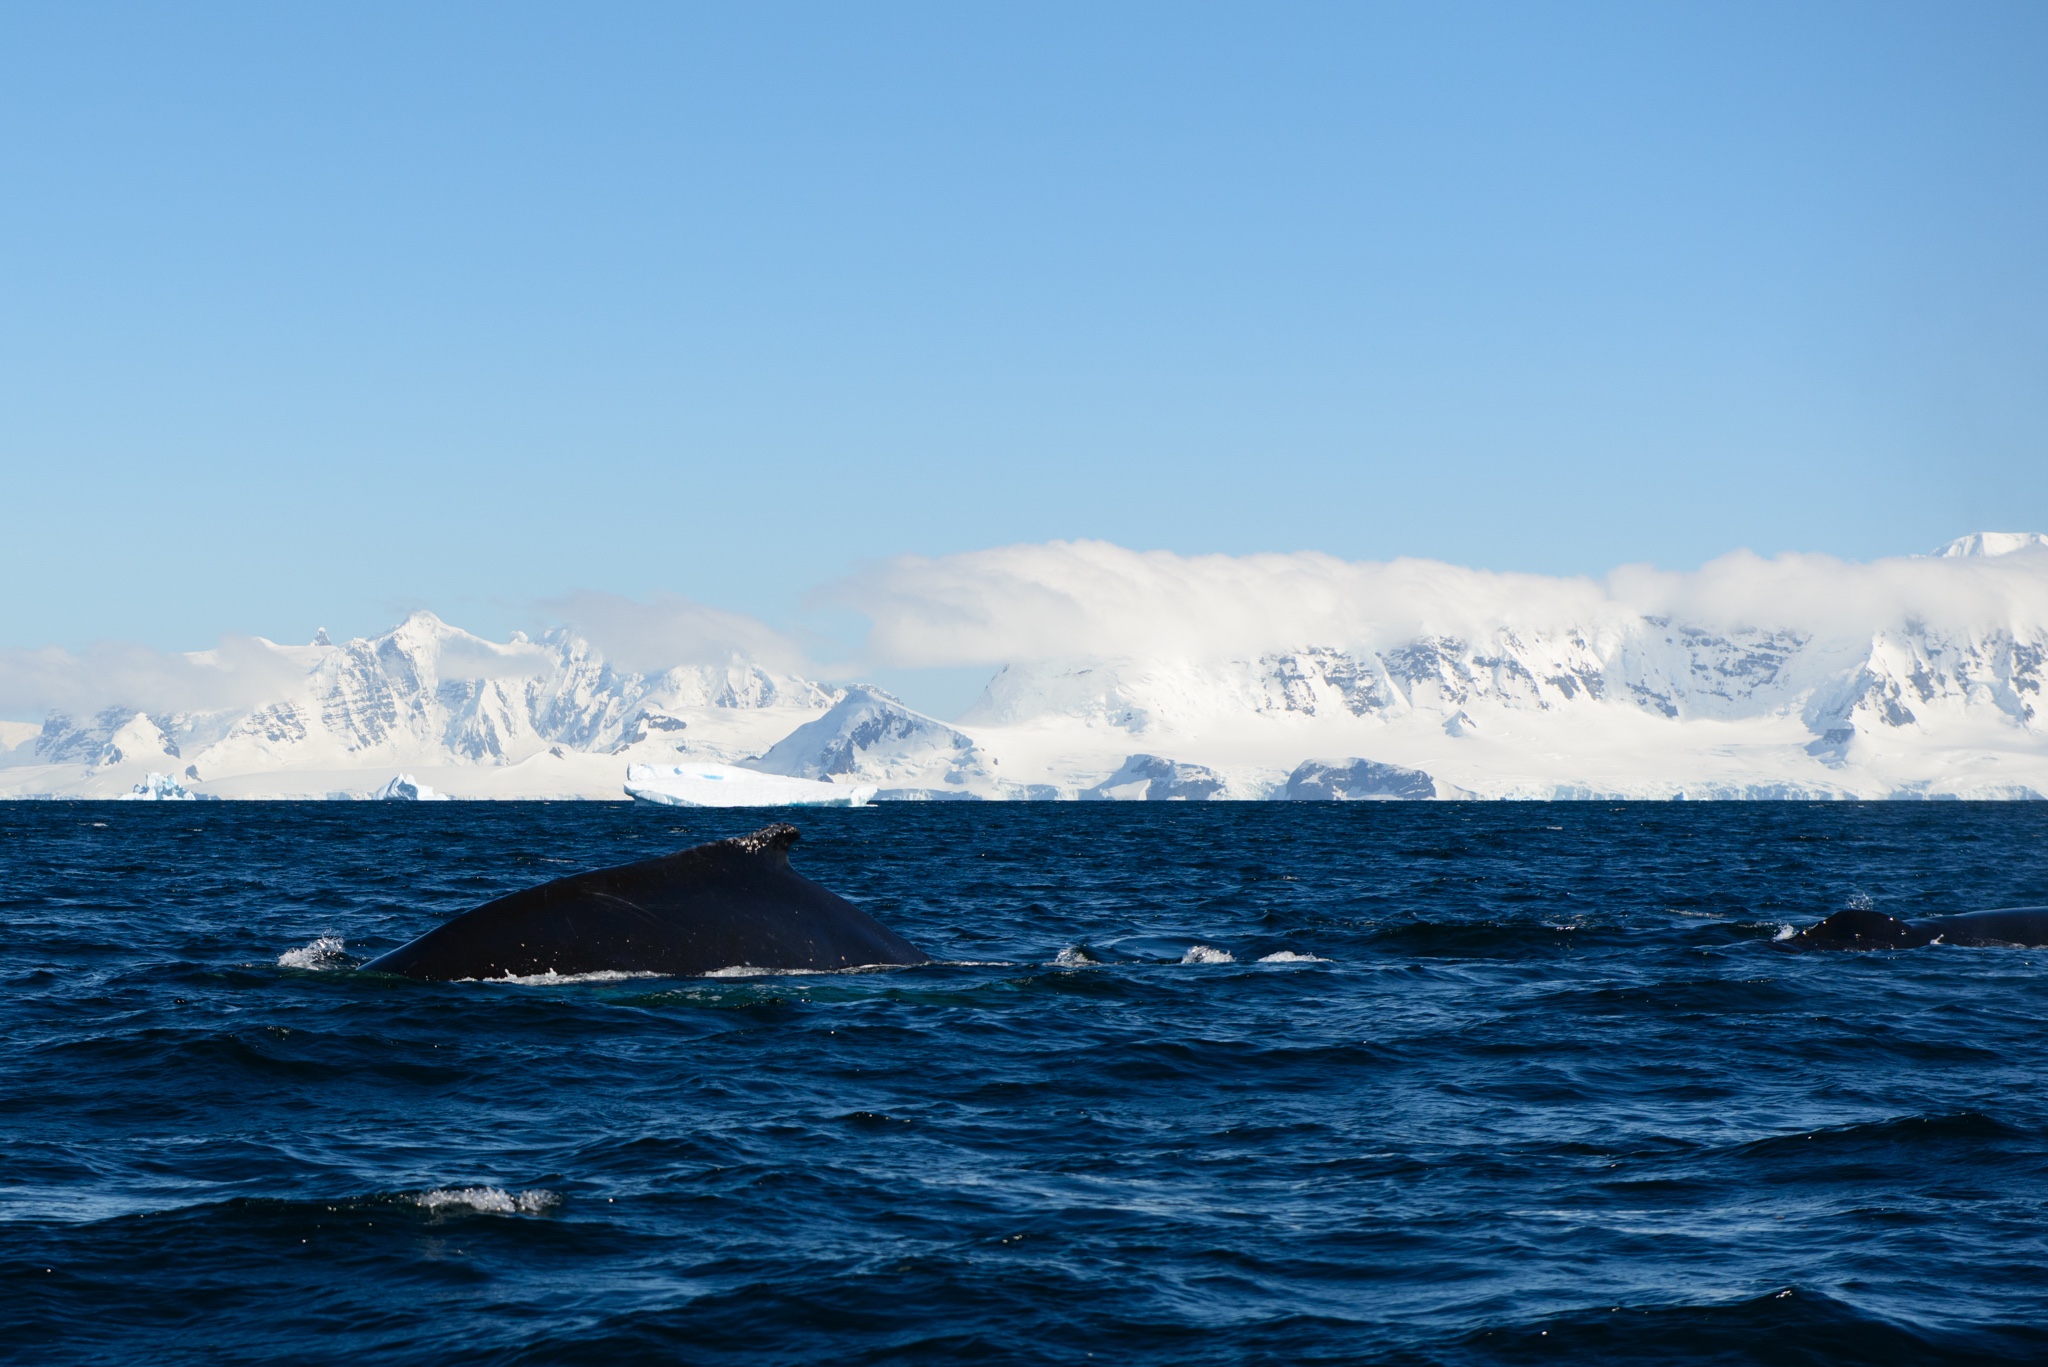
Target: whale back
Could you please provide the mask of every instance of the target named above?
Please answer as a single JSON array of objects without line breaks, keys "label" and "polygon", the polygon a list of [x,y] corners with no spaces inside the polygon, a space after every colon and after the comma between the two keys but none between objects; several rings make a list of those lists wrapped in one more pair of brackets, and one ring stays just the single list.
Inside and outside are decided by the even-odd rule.
[{"label": "whale back", "polygon": [[2048,907],[2023,907],[1991,910],[1931,918],[1914,922],[1939,938],[1943,943],[1968,946],[2048,946]]},{"label": "whale back", "polygon": [[822,970],[929,962],[927,956],[839,896],[795,872],[787,856],[797,828],[779,823],[747,836],[713,842],[658,858],[574,875],[482,904],[365,965],[366,969],[434,980],[626,971],[692,976],[730,967]]},{"label": "whale back", "polygon": [[1821,922],[1806,928],[1788,942],[1792,947],[1803,949],[1842,950],[1873,950],[1918,947],[1932,942],[1936,934],[1909,922],[1868,909],[1851,909],[1834,913]]},{"label": "whale back", "polygon": [[1965,946],[2048,946],[2048,907],[2021,907],[1903,920],[1870,910],[1844,910],[1802,931],[1787,942],[1797,949],[1864,950],[1915,948],[1937,942]]}]

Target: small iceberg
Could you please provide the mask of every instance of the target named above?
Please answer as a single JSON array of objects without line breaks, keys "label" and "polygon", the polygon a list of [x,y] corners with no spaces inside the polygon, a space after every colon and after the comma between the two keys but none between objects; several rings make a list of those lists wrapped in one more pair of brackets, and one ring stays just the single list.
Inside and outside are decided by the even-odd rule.
[{"label": "small iceberg", "polygon": [[410,774],[402,773],[397,775],[381,788],[370,794],[371,799],[393,801],[430,801],[447,800],[446,795],[437,793],[429,786],[419,782]]},{"label": "small iceberg", "polygon": [[824,806],[864,806],[874,798],[877,790],[874,786],[855,786],[770,774],[719,764],[671,765],[629,765],[624,791],[635,800],[661,805],[699,807]]},{"label": "small iceberg", "polygon": [[196,801],[196,796],[166,773],[150,772],[144,782],[138,784],[129,792],[118,796],[117,800],[130,801]]}]

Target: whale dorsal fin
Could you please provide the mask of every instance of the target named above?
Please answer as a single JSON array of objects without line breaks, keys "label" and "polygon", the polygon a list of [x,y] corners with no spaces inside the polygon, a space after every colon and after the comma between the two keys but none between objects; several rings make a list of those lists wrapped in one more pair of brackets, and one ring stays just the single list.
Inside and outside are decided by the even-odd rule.
[{"label": "whale dorsal fin", "polygon": [[786,858],[789,848],[801,838],[799,830],[791,823],[777,822],[746,835],[729,838],[719,843],[749,855],[778,855]]}]

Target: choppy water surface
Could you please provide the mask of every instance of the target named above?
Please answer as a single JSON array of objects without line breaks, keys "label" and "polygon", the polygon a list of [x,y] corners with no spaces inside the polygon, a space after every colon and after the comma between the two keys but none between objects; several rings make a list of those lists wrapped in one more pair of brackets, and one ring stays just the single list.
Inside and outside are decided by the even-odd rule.
[{"label": "choppy water surface", "polygon": [[7,1307],[0,1358],[40,1362],[1250,1362],[1611,1360],[1883,1363],[2048,1357],[2048,1106],[2042,1093],[2048,953],[1942,947],[1872,955],[1792,954],[1773,936],[1858,901],[1902,916],[2048,901],[2048,808],[2041,805],[917,805],[801,813],[796,865],[950,964],[852,975],[426,985],[354,972],[351,965],[479,901],[547,878],[745,831],[771,816],[580,805],[0,805],[0,1279]]}]

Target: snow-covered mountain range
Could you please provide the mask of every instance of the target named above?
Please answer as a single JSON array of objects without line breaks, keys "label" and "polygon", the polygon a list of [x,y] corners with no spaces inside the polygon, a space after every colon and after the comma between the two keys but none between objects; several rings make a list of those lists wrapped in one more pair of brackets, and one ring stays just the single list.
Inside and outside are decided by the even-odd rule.
[{"label": "snow-covered mountain range", "polygon": [[[1840,576],[1800,579],[1793,563],[1759,605],[1692,610],[1684,596],[1647,610],[1610,595],[1570,615],[1505,606],[1441,629],[1262,649],[1091,650],[1004,664],[966,715],[951,723],[922,715],[871,685],[826,686],[740,658],[649,674],[619,670],[573,631],[492,643],[419,612],[377,638],[261,648],[271,695],[244,705],[167,710],[142,697],[1,732],[0,796],[117,796],[159,774],[196,796],[358,796],[385,790],[399,771],[454,797],[619,797],[627,764],[717,761],[795,777],[874,786],[886,798],[1112,799],[1518,797],[2048,797],[2048,536],[1987,533],[1960,539],[1933,557],[1879,563],[1853,604]],[[1407,579],[1442,598],[1473,572],[1410,564]],[[1803,603],[1785,585],[1819,586]]]},{"label": "snow-covered mountain range", "polygon": [[113,796],[159,771],[192,792],[225,797],[347,797],[376,792],[398,771],[418,774],[443,793],[475,797],[619,797],[626,764],[670,760],[678,753],[723,762],[755,755],[833,704],[838,692],[737,659],[720,667],[680,667],[651,675],[615,670],[569,631],[493,644],[420,611],[383,635],[333,644],[322,634],[306,647],[261,643],[288,684],[256,705],[203,710],[150,710],[141,699],[78,718],[57,712],[0,758],[0,796]]}]

